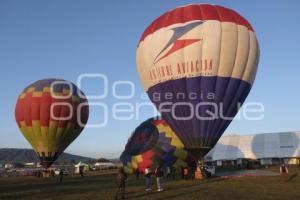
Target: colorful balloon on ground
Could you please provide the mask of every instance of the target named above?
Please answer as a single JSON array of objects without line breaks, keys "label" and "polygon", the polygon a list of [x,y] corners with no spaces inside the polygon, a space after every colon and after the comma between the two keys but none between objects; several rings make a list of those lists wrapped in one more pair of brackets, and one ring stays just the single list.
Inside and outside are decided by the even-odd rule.
[{"label": "colorful balloon on ground", "polygon": [[189,151],[198,159],[202,157],[214,146],[229,124],[248,95],[256,75],[259,57],[259,48],[256,36],[250,23],[235,11],[221,6],[204,4],[193,4],[191,5],[183,6],[167,12],[152,22],[142,35],[138,45],[136,58],[138,71],[145,90],[164,118],[176,133]]},{"label": "colorful balloon on ground", "polygon": [[121,156],[120,159],[123,164],[124,168],[127,173],[134,173],[137,169],[141,172],[145,172],[144,171],[147,166],[154,168],[159,165],[162,167],[172,167],[179,168],[187,166],[187,164],[192,163],[190,158],[182,143],[173,131],[166,122],[165,120],[161,119],[156,119],[152,118],[142,123],[142,124],[137,127],[129,139],[124,151]]},{"label": "colorful balloon on ground", "polygon": [[71,82],[60,79],[44,79],[35,82],[24,89],[22,93],[20,94],[16,104],[15,117],[20,130],[32,146],[39,158],[43,167],[48,168],[81,132],[87,122],[89,113],[89,109],[87,100],[83,93]]}]

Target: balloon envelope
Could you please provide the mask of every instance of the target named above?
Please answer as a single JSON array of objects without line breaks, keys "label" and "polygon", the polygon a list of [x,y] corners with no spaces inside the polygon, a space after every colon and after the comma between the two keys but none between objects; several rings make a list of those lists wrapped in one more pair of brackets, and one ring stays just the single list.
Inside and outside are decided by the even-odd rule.
[{"label": "balloon envelope", "polygon": [[20,130],[28,141],[29,141],[39,158],[43,167],[48,168],[68,146],[81,132],[87,122],[89,111],[87,100],[84,95],[73,83],[60,79],[44,79],[35,82],[24,89],[22,93],[20,94],[16,104],[15,117]]},{"label": "balloon envelope", "polygon": [[179,7],[164,14],[158,18],[144,31],[137,48],[137,67],[142,83],[152,102],[156,105],[162,116],[174,130],[185,146],[197,159],[202,157],[213,147],[227,127],[248,95],[256,74],[259,56],[259,48],[255,33],[249,22],[235,11],[221,6],[204,4],[193,4]]},{"label": "balloon envelope", "polygon": [[120,159],[127,173],[132,173],[138,170],[143,173],[146,167],[150,167],[155,168],[158,164],[162,167],[173,167],[178,168],[186,166],[192,162],[186,150],[184,150],[184,146],[170,127],[165,120],[161,119],[157,119],[151,118],[138,126],[129,139],[124,151],[120,157]]}]

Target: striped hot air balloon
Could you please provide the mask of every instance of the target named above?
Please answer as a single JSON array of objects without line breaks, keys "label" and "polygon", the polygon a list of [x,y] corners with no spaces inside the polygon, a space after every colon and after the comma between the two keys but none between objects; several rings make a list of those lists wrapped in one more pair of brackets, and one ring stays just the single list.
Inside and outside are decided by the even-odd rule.
[{"label": "striped hot air balloon", "polygon": [[179,168],[184,167],[194,162],[190,158],[182,143],[164,119],[156,119],[152,118],[147,120],[137,127],[129,139],[124,151],[120,157],[120,159],[123,164],[124,168],[127,173],[132,173],[138,170],[143,173],[147,166],[154,168],[158,165],[162,167],[172,167]]},{"label": "striped hot air balloon", "polygon": [[167,12],[156,19],[146,29],[142,35],[138,45],[136,57],[137,67],[142,83],[152,102],[156,105],[162,116],[173,129],[189,151],[193,154],[196,159],[202,158],[215,144],[228,126],[249,93],[256,75],[259,57],[259,46],[253,29],[248,21],[235,11],[221,6],[204,4],[193,4],[191,5],[183,6]]},{"label": "striped hot air balloon", "polygon": [[60,79],[44,79],[35,82],[24,89],[22,93],[19,96],[16,104],[15,117],[20,130],[32,146],[39,158],[43,167],[48,168],[81,132],[88,120],[89,108],[85,96],[73,83]]}]

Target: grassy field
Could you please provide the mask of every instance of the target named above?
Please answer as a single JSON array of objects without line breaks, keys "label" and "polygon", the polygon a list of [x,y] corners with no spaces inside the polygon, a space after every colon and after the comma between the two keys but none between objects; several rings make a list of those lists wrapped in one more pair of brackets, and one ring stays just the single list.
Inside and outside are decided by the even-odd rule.
[{"label": "grassy field", "polygon": [[[150,192],[144,192],[144,180],[134,180],[134,177],[129,177],[126,193],[127,199],[148,200],[152,199],[165,200],[196,200],[237,199],[250,199],[277,200],[289,199],[293,200],[300,199],[300,171],[297,169],[291,169],[290,178],[286,181],[281,176],[263,177],[246,177],[224,178],[214,178],[203,181],[189,180],[187,181],[178,179],[176,180],[164,180],[164,185],[165,191],[161,192],[156,192],[153,178],[153,190]],[[0,200],[6,200],[14,199],[27,200],[42,199],[69,200],[107,200],[114,199],[115,187],[115,174],[103,174],[91,173],[84,178],[73,175],[65,178],[63,183],[57,183],[55,178],[16,177],[12,177],[0,178]]]}]

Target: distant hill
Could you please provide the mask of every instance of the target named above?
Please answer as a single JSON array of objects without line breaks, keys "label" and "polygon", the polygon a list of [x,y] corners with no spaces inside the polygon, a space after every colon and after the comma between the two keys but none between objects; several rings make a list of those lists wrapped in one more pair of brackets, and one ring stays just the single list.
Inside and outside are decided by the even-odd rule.
[{"label": "distant hill", "polygon": [[[38,158],[35,153],[32,149],[26,149],[8,148],[0,148],[0,163],[11,162],[15,163],[20,162],[20,163],[33,162],[39,162]],[[55,163],[58,164],[63,164],[61,163],[68,164],[74,164],[80,162],[78,161],[87,162],[92,162],[96,160],[97,159],[82,156],[74,155],[67,153],[63,153],[57,160]]]},{"label": "distant hill", "polygon": [[97,161],[95,162],[111,162],[111,160],[109,159],[104,158],[100,158],[95,160]]}]

